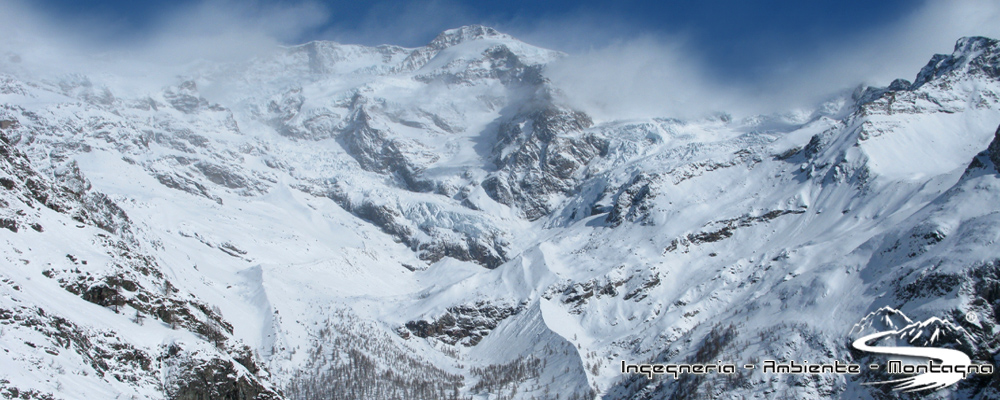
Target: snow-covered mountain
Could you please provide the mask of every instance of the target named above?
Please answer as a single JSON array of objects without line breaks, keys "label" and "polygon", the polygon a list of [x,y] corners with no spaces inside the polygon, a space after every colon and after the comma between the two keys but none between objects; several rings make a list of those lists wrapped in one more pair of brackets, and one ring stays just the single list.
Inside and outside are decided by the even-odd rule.
[{"label": "snow-covered mountain", "polygon": [[[437,399],[858,398],[892,397],[857,377],[750,373],[649,378],[620,372],[620,363],[756,362],[762,359],[850,362],[857,357],[848,344],[861,331],[899,329],[930,317],[964,334],[974,361],[994,362],[1000,312],[1000,41],[979,37],[959,39],[952,54],[934,56],[912,82],[900,79],[885,87],[863,87],[804,112],[741,118],[599,120],[570,106],[546,75],[546,65],[566,55],[527,44],[488,27],[468,26],[443,32],[424,48],[368,47],[317,41],[235,63],[198,63],[159,90],[138,93],[116,76],[38,76],[8,60],[0,62],[0,243],[0,395],[17,398]],[[971,377],[934,395],[953,398],[1000,397],[1000,379]],[[913,331],[918,344],[934,344],[922,333]]]}]

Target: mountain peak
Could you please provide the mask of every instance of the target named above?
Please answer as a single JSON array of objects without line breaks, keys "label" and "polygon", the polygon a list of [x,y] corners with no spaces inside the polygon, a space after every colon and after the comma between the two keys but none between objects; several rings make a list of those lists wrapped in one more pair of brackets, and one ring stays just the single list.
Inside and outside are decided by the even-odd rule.
[{"label": "mountain peak", "polygon": [[952,55],[940,54],[934,55],[928,63],[922,68],[911,88],[917,88],[930,81],[957,70],[965,70],[970,73],[981,73],[993,78],[1000,78],[1000,41],[991,38],[975,36],[977,37],[964,37],[957,40]]},{"label": "mountain peak", "polygon": [[933,346],[945,343],[956,343],[961,344],[964,338],[967,334],[963,328],[957,326],[946,320],[936,317],[932,317],[925,320],[911,324],[903,328],[898,331],[898,337],[910,344],[920,346]]},{"label": "mountain peak", "polygon": [[970,37],[963,37],[957,40],[955,46],[953,56],[960,55],[967,55],[983,51],[997,45],[1000,41],[991,38],[979,36],[974,36]]},{"label": "mountain peak", "polygon": [[459,44],[465,42],[489,38],[508,39],[513,39],[513,37],[500,32],[493,28],[481,25],[469,25],[447,30],[441,33],[430,42],[429,46],[435,48],[441,49]]},{"label": "mountain peak", "polygon": [[888,306],[884,306],[870,313],[855,325],[850,332],[853,334],[858,334],[876,332],[890,330],[899,330],[914,323],[901,311]]}]

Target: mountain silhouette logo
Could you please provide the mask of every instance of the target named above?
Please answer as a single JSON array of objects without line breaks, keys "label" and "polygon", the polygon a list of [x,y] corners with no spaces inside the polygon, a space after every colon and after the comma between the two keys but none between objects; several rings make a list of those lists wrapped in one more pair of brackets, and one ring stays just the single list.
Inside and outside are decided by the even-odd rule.
[{"label": "mountain silhouette logo", "polygon": [[[967,354],[958,350],[929,346],[937,343],[950,334],[964,333],[963,329],[935,316],[924,321],[913,323],[899,329],[878,332],[866,335],[854,341],[851,345],[857,350],[870,353],[921,359],[926,359],[927,363],[922,365],[904,364],[899,360],[890,360],[887,365],[887,372],[894,375],[899,374],[911,375],[904,378],[864,383],[866,385],[893,384],[893,391],[913,392],[928,390],[937,390],[953,385],[971,374],[992,374],[994,366],[987,364],[973,364]],[[874,346],[869,344],[887,337],[897,337],[911,343],[921,344],[924,346]]]}]

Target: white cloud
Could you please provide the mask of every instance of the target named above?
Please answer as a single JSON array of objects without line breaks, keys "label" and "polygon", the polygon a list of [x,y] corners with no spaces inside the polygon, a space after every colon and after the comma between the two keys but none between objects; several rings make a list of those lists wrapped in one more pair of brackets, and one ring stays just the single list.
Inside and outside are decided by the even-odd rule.
[{"label": "white cloud", "polygon": [[165,16],[154,26],[152,39],[133,44],[135,51],[170,60],[230,60],[255,55],[284,43],[294,43],[306,32],[324,24],[329,16],[329,11],[318,3],[308,2],[287,4],[283,3],[268,4],[256,2],[240,2],[229,0],[212,0],[174,10]]},{"label": "white cloud", "polygon": [[99,17],[69,21],[55,19],[24,2],[8,1],[0,3],[0,15],[5,15],[4,40],[0,40],[0,72],[29,75],[44,78],[53,78],[72,73],[82,73],[94,79],[106,76],[105,84],[120,83],[119,90],[154,90],[172,82],[195,61],[239,61],[273,50],[280,45],[298,40],[304,33],[326,23],[328,11],[317,3],[272,4],[252,1],[210,0],[181,6],[154,19],[144,31],[137,34],[123,30],[112,20]]},{"label": "white cloud", "polygon": [[[895,78],[912,79],[934,53],[950,53],[956,40],[961,37],[978,35],[1000,38],[1000,3],[989,1],[929,1],[914,12],[896,22],[844,37],[832,37],[815,45],[814,51],[779,61],[759,60],[769,72],[748,80],[713,76],[698,43],[689,37],[640,35],[626,40],[607,40],[618,36],[616,31],[629,29],[619,22],[579,16],[526,29],[526,37],[579,49],[589,41],[603,44],[598,47],[580,51],[547,69],[553,81],[564,91],[568,102],[601,118],[627,118],[657,116],[698,117],[717,112],[728,112],[737,115],[778,112],[812,105],[842,91],[852,89],[860,84],[887,85]],[[771,49],[760,49],[762,57],[776,53]]]},{"label": "white cloud", "polygon": [[549,66],[546,71],[554,85],[562,91],[564,99],[569,104],[586,111],[599,119],[632,118],[653,116],[694,117],[717,110],[725,110],[735,106],[736,93],[714,82],[703,74],[698,60],[691,57],[679,40],[669,41],[645,37],[570,56]]},{"label": "white cloud", "polygon": [[920,68],[926,64],[933,54],[941,53],[950,54],[957,39],[967,36],[984,36],[1000,38],[1000,3],[991,1],[952,0],[948,1],[931,1],[898,23],[882,27],[864,36],[854,36],[844,40],[833,39],[828,43],[820,45],[815,55],[785,69],[776,68],[773,75],[763,82],[755,83],[755,93],[776,106],[785,107],[806,101],[814,101],[834,91],[864,84],[883,86],[898,78],[913,80]]},{"label": "white cloud", "polygon": [[[603,119],[654,116],[696,117],[721,110],[738,115],[762,112],[776,112],[813,103],[839,90],[849,89],[861,83],[885,85],[895,78],[912,79],[933,53],[950,52],[956,38],[977,35],[1000,37],[1000,3],[993,1],[928,1],[914,12],[892,23],[842,37],[833,37],[816,44],[813,51],[793,57],[781,57],[782,62],[761,61],[771,72],[751,78],[718,77],[693,35],[643,33],[626,21],[580,10],[552,18],[516,17],[494,21],[497,27],[530,43],[571,52],[571,56],[547,68],[553,82],[564,91],[566,101]],[[229,61],[246,59],[284,44],[294,44],[306,37],[328,38],[347,43],[418,45],[441,30],[465,24],[490,21],[475,18],[470,8],[450,0],[431,0],[413,3],[374,5],[359,22],[328,28],[329,18],[337,16],[338,6],[311,2],[283,2],[210,0],[179,7],[157,19],[137,38],[121,37],[124,31],[113,21],[93,17],[79,21],[52,20],[23,0],[0,1],[0,15],[4,15],[4,38],[0,42],[0,71],[50,76],[79,72],[91,75],[122,76],[121,82],[142,83],[153,89],[168,83],[197,60]],[[761,48],[762,57],[776,52]]]}]

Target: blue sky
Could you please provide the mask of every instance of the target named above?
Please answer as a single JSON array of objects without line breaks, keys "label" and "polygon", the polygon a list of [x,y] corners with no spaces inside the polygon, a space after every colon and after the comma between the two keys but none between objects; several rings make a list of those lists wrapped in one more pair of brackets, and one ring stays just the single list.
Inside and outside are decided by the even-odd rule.
[{"label": "blue sky", "polygon": [[48,54],[116,52],[142,56],[163,64],[194,59],[247,57],[263,48],[322,40],[370,45],[391,44],[413,47],[424,45],[442,30],[470,24],[490,25],[529,43],[570,53],[568,60],[550,68],[551,77],[582,97],[613,98],[621,110],[641,109],[647,104],[668,105],[682,114],[687,107],[695,113],[705,109],[732,108],[738,104],[763,104],[762,109],[781,109],[814,103],[829,95],[864,84],[887,85],[893,78],[912,78],[934,53],[949,53],[956,39],[969,35],[1000,36],[1000,2],[991,0],[839,0],[565,1],[490,1],[422,0],[409,1],[225,0],[126,1],[122,0],[0,0],[0,14],[7,15],[7,37],[0,46],[37,54],[38,42],[55,49]]}]

